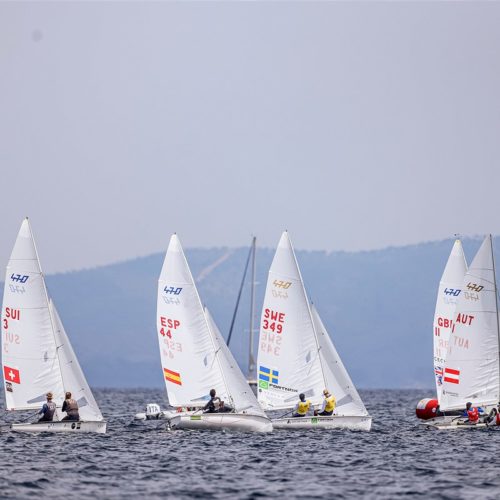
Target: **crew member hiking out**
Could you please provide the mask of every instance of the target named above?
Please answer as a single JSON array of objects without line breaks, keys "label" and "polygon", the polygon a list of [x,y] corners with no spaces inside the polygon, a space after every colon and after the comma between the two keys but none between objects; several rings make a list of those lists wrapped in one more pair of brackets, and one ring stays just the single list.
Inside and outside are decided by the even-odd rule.
[{"label": "crew member hiking out", "polygon": [[305,399],[305,396],[302,392],[299,396],[299,401],[296,405],[294,409],[294,412],[293,417],[302,417],[306,416],[311,404],[310,401]]},{"label": "crew member hiking out", "polygon": [[67,414],[62,420],[66,421],[69,420],[76,421],[80,420],[78,403],[72,397],[71,392],[66,392],[65,396],[65,400],[62,406],[62,411]]},{"label": "crew member hiking out", "polygon": [[218,409],[219,405],[221,401],[219,397],[215,395],[217,394],[216,393],[215,389],[211,389],[209,395],[210,393],[210,399],[204,407],[203,410],[208,413],[216,413]]},{"label": "crew member hiking out", "polygon": [[43,416],[37,422],[48,422],[52,421],[56,410],[56,404],[52,401],[53,397],[52,392],[46,393],[46,403],[43,404],[42,409],[37,414]]},{"label": "crew member hiking out", "polygon": [[336,406],[336,400],[334,396],[327,390],[329,389],[324,389],[323,393],[324,397],[321,410],[318,414],[320,416],[331,416]]}]

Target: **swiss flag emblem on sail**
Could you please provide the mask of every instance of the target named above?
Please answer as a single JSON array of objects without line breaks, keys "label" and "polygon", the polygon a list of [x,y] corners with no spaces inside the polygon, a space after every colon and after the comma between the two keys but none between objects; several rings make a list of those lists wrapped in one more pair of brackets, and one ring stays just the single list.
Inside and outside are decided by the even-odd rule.
[{"label": "swiss flag emblem on sail", "polygon": [[4,379],[5,381],[14,383],[19,384],[20,384],[20,374],[19,370],[4,365],[3,367]]},{"label": "swiss flag emblem on sail", "polygon": [[459,384],[459,380],[460,370],[457,370],[449,368],[445,368],[444,373],[444,381],[449,383],[458,384]]}]

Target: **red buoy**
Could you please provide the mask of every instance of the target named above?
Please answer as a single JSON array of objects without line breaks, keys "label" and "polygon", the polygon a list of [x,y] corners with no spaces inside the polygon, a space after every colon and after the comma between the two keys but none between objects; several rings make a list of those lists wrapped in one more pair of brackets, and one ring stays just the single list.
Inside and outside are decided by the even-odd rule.
[{"label": "red buoy", "polygon": [[419,401],[416,408],[416,414],[417,418],[425,420],[431,419],[436,417],[438,407],[439,403],[436,399],[431,399],[427,398]]}]

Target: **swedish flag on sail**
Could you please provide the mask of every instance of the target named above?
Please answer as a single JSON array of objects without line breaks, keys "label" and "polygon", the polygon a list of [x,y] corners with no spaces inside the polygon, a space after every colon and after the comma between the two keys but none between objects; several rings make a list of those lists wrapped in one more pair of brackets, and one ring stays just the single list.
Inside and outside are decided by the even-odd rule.
[{"label": "swedish flag on sail", "polygon": [[278,384],[278,380],[279,372],[276,370],[272,370],[263,366],[259,366],[259,387],[267,389],[269,383]]}]

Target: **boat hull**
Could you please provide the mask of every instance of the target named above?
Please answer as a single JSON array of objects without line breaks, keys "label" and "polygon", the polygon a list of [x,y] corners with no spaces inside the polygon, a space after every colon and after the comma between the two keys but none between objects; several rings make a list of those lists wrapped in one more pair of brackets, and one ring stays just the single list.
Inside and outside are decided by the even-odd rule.
[{"label": "boat hull", "polygon": [[177,415],[169,419],[169,426],[173,429],[210,430],[220,430],[249,432],[270,432],[274,429],[271,420],[266,417],[248,414],[228,413],[223,413],[219,414],[215,413],[205,413],[201,414],[194,414],[190,415],[182,414]]},{"label": "boat hull", "polygon": [[485,422],[480,422],[473,424],[467,422],[462,418],[453,417],[447,416],[442,417],[437,417],[433,419],[425,421],[419,424],[427,428],[439,430],[462,430],[483,429],[489,426]]},{"label": "boat hull", "polygon": [[372,416],[341,416],[334,415],[330,416],[315,416],[280,418],[272,420],[274,429],[282,429],[293,430],[298,429],[302,430],[311,429],[343,429],[363,431],[370,431],[372,422]]},{"label": "boat hull", "polygon": [[43,422],[27,423],[11,424],[11,430],[16,432],[37,433],[43,432],[58,433],[62,432],[71,433],[99,433],[103,434],[106,432],[107,422],[103,421],[56,421],[52,422]]}]

